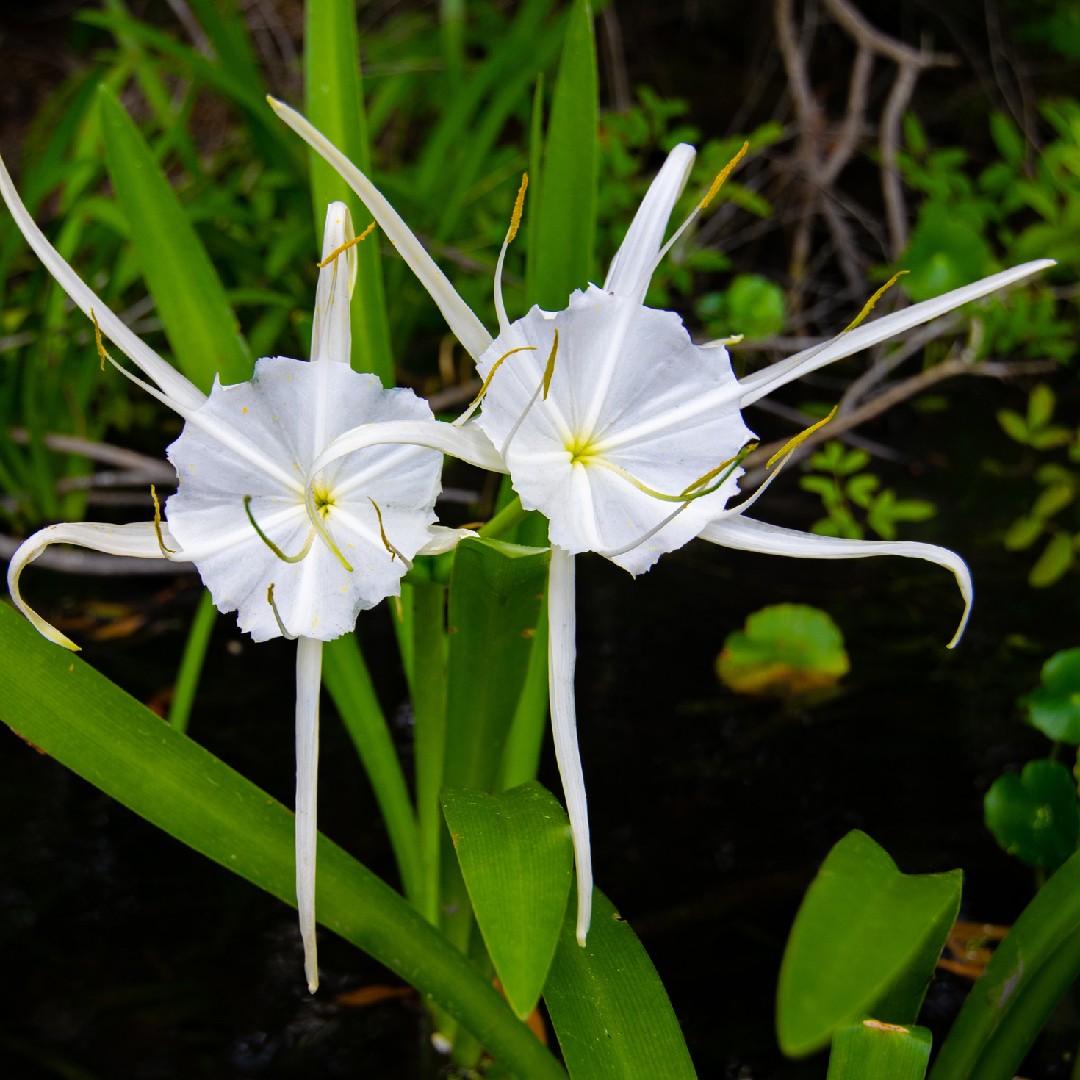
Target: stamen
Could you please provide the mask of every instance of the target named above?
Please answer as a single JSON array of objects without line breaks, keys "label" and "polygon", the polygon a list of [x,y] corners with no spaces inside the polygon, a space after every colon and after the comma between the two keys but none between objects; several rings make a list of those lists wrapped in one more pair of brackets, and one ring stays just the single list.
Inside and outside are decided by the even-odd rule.
[{"label": "stamen", "polygon": [[314,529],[319,535],[347,572],[353,572],[353,568],[329,534],[321,519],[319,511],[315,504],[313,490],[309,487],[305,495],[305,503],[309,519]]},{"label": "stamen", "polygon": [[400,558],[407,568],[412,569],[412,564],[389,540],[385,531],[383,519],[380,507],[373,499],[369,497],[369,501],[373,507],[376,513],[379,529],[381,539],[384,546],[391,556],[391,562],[396,558]]},{"label": "stamen", "polygon": [[119,368],[118,364],[108,353],[104,346],[100,327],[94,309],[90,308],[89,312],[94,328],[96,346],[100,361],[100,370],[104,373],[106,361],[110,363],[115,367]]},{"label": "stamen", "polygon": [[[684,489],[682,496],[690,498],[697,498],[716,489],[724,483],[745,458],[757,448],[758,444],[757,440],[751,440],[742,448],[738,454],[722,463]],[[725,470],[718,483],[707,491],[698,493],[696,489],[707,484],[723,470]]]},{"label": "stamen", "polygon": [[[644,494],[665,502],[678,502],[687,504],[712,493],[719,489],[730,477],[735,470],[756,446],[757,442],[750,442],[735,457],[724,462],[691,484],[680,494],[666,494],[653,489],[627,471],[600,457],[590,459],[589,463],[612,471]],[[708,483],[720,473],[715,483]],[[698,490],[704,483],[709,485]]]},{"label": "stamen", "polygon": [[698,211],[704,211],[715,197],[724,183],[748,151],[750,144],[747,139],[736,154],[723,168],[717,175],[705,196],[698,205]]},{"label": "stamen", "polygon": [[882,295],[895,284],[900,277],[910,273],[906,270],[901,270],[894,275],[870,297],[854,320],[847,325],[837,336],[844,334],[860,325],[870,313]]},{"label": "stamen", "polygon": [[162,516],[159,501],[156,492],[155,484],[150,486],[150,491],[154,506],[154,529],[159,548],[163,556],[167,559],[170,555],[175,554],[175,549],[170,549],[164,544],[161,526]]},{"label": "stamen", "polygon": [[524,200],[529,181],[527,171],[523,176],[516,198],[509,228],[504,243],[508,245],[515,239],[522,217]]},{"label": "stamen", "polygon": [[461,426],[475,411],[488,391],[491,382],[500,365],[510,356],[521,351],[537,351],[535,346],[521,346],[509,350],[496,360],[481,387],[479,392],[462,414],[453,422],[453,426]]},{"label": "stamen", "polygon": [[554,370],[559,341],[559,335],[557,327],[554,332],[554,337],[552,347],[545,368],[543,379],[543,399],[547,399]]},{"label": "stamen", "polygon": [[270,583],[267,592],[267,599],[271,607],[276,622],[283,637],[289,640],[295,640],[296,636],[289,633],[281,618],[274,600],[274,583]]},{"label": "stamen", "polygon": [[766,469],[771,468],[779,460],[788,456],[811,435],[831,421],[835,416],[839,408],[839,402],[825,417],[804,430],[791,439],[766,462]]},{"label": "stamen", "polygon": [[286,563],[293,564],[298,563],[304,559],[310,551],[315,535],[314,530],[309,531],[307,538],[301,551],[296,556],[288,556],[272,541],[256,522],[250,507],[252,496],[246,494],[243,498],[243,505],[249,521],[258,536],[275,555],[279,559]]},{"label": "stamen", "polygon": [[376,227],[377,223],[373,220],[364,230],[361,234],[343,243],[331,251],[327,257],[316,264],[318,269],[323,269],[338,258],[342,254],[349,249],[363,241]]}]

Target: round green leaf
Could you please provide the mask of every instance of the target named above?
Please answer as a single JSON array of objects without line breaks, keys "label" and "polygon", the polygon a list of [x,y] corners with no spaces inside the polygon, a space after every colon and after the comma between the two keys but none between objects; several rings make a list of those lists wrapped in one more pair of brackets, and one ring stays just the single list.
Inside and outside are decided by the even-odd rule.
[{"label": "round green leaf", "polygon": [[973,281],[983,274],[991,255],[984,238],[947,207],[930,202],[922,209],[903,261],[909,272],[901,281],[901,287],[913,300],[922,301]]},{"label": "round green leaf", "polygon": [[1057,652],[1043,666],[1041,676],[1042,685],[1027,698],[1030,723],[1052,739],[1080,746],[1080,647]]},{"label": "round green leaf", "polygon": [[782,604],[767,607],[749,616],[744,629],[728,635],[717,662],[718,675],[725,685],[738,693],[785,696],[797,695],[833,686],[850,669],[841,631],[826,612],[806,605]]},{"label": "round green leaf", "polygon": [[1010,774],[997,778],[984,799],[984,815],[987,826],[1003,850],[1030,865],[1056,868],[1075,851],[1080,831],[1080,810],[1077,803],[1077,791],[1070,772],[1060,764],[1046,759],[1027,763],[1020,776]]}]

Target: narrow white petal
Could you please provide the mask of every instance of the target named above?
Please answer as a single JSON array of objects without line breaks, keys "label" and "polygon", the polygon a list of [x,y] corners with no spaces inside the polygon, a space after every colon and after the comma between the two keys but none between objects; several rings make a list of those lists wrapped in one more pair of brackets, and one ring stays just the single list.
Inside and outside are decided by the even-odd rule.
[{"label": "narrow white petal", "polygon": [[627,297],[637,303],[643,301],[672,210],[684,187],[695,159],[695,148],[686,144],[679,144],[671,150],[663,166],[650,186],[610,267],[604,286],[605,291]]},{"label": "narrow white petal", "polygon": [[867,323],[839,335],[822,345],[802,351],[741,381],[740,405],[744,408],[779,387],[814,370],[863,350],[940,316],[964,304],[1006,287],[1055,264],[1054,260],[1044,259],[1026,263]]},{"label": "narrow white petal", "polygon": [[[356,248],[351,246],[321,268],[318,277],[312,335],[311,362],[325,360],[349,363],[351,348],[350,300],[356,273]],[[320,261],[325,262],[345,244],[356,238],[349,209],[343,201],[329,204],[325,222],[323,243]]]},{"label": "narrow white petal", "polygon": [[280,118],[332,166],[360,198],[440,309],[450,329],[473,358],[478,358],[491,342],[491,336],[478,318],[456,291],[417,238],[385,198],[365,175],[300,114],[283,103],[272,98],[267,100]]},{"label": "narrow white petal", "polygon": [[586,795],[578,745],[574,685],[576,649],[575,578],[575,556],[554,545],[551,550],[549,598],[549,690],[553,740],[573,839],[577,875],[578,905],[576,932],[578,943],[584,947],[591,920],[593,881]]},{"label": "narrow white petal", "polygon": [[313,475],[339,459],[359,449],[371,446],[404,443],[414,444],[441,451],[488,470],[505,473],[507,469],[496,449],[480,429],[473,424],[456,427],[450,424],[433,420],[429,421],[392,421],[364,424],[337,437],[319,456],[310,468]]},{"label": "narrow white petal", "polygon": [[315,994],[319,984],[317,953],[315,896],[317,829],[317,782],[319,735],[319,699],[321,679],[322,641],[299,637],[297,654],[295,839],[296,889],[301,934],[304,948],[305,972],[309,991]]},{"label": "narrow white petal", "polygon": [[798,558],[841,559],[891,555],[925,560],[949,569],[956,578],[965,606],[959,626],[947,647],[954,648],[963,633],[970,614],[973,598],[973,583],[966,563],[951,550],[930,544],[907,541],[861,541],[811,534],[783,528],[745,517],[735,517],[714,522],[701,533],[701,538],[729,548]]},{"label": "narrow white petal", "polygon": [[179,372],[147,346],[110,310],[82,280],[51,244],[33,220],[20,199],[4,163],[0,158],[0,193],[28,243],[51,274],[80,309],[89,316],[93,313],[103,333],[141,370],[162,390],[168,405],[183,416],[195,410],[206,400],[204,395]]},{"label": "narrow white petal", "polygon": [[416,554],[425,555],[434,555],[443,554],[454,549],[461,540],[471,537],[478,537],[478,532],[465,528],[450,528],[438,525],[429,526],[430,541]]},{"label": "narrow white petal", "polygon": [[19,582],[23,569],[41,555],[51,544],[70,544],[109,554],[148,558],[167,558],[178,561],[188,561],[165,526],[161,526],[162,540],[166,548],[175,549],[167,555],[162,551],[153,523],[138,523],[123,525],[96,523],[63,523],[46,527],[29,537],[12,555],[7,572],[8,587],[14,605],[42,635],[57,644],[77,652],[79,647],[30,608],[21,597]]}]

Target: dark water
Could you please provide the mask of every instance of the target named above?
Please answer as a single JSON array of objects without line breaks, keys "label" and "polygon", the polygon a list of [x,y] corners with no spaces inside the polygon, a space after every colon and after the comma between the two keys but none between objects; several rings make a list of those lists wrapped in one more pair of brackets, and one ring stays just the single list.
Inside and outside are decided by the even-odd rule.
[{"label": "dark water", "polygon": [[[863,828],[887,848],[905,872],[965,869],[964,917],[1009,923],[1031,895],[1031,874],[997,850],[981,825],[981,795],[1000,770],[1046,752],[1042,738],[1022,724],[1015,702],[1051,651],[1074,643],[1077,603],[1073,584],[1038,594],[1022,584],[1022,563],[1000,551],[992,536],[1009,518],[996,504],[1001,485],[973,469],[971,487],[924,534],[970,556],[978,587],[975,616],[960,650],[944,650],[962,607],[949,573],[928,564],[892,559],[824,563],[767,558],[692,544],[637,581],[598,559],[581,559],[579,705],[582,751],[589,788],[598,881],[635,926],[664,978],[702,1077],[823,1077],[824,1062],[787,1063],[775,1048],[771,1025],[776,974],[790,920],[817,863],[849,828]],[[397,980],[330,934],[322,937],[323,992],[313,1001],[302,987],[300,951],[293,913],[145,824],[6,732],[0,753],[0,954],[5,962],[0,1019],[0,1076],[132,1080],[179,1077],[426,1077],[438,1071],[427,1050],[423,1011],[407,998],[357,1010],[333,1002],[341,989]],[[292,798],[292,646],[281,642],[251,647],[224,617],[218,621],[192,735],[282,800]],[[711,668],[725,636],[753,610],[781,600],[811,603],[831,610],[845,634],[853,668],[836,697],[803,709],[736,698],[717,683]],[[64,581],[74,610],[94,596],[126,601],[148,619],[131,641],[88,643],[85,657],[145,700],[167,687],[197,593],[185,586]],[[393,877],[390,853],[345,736],[328,708],[324,736],[321,819],[326,832],[377,871]],[[377,612],[361,627],[389,714],[405,704],[386,623]],[[1073,1048],[1080,1026],[1065,1014],[1024,1073],[1031,1078],[1063,1075],[1062,1048]],[[930,989],[926,1019],[944,1032],[967,987],[946,975]],[[759,505],[762,517],[806,524],[813,511],[789,483]],[[899,472],[888,481],[926,492],[947,491],[948,474]],[[977,454],[964,444],[951,451],[958,472]],[[543,780],[558,791],[552,762],[545,758]],[[30,571],[43,590],[48,574]]]}]

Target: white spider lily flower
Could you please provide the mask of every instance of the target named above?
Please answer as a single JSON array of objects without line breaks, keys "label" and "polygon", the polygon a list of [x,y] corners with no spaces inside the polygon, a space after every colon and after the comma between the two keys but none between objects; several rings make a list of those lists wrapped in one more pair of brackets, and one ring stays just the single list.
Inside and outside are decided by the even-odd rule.
[{"label": "white spider lily flower", "polygon": [[[400,581],[416,554],[448,550],[462,534],[433,525],[442,464],[442,451],[422,445],[426,433],[442,434],[427,405],[407,389],[383,389],[377,378],[350,369],[349,303],[355,274],[355,239],[347,206],[336,202],[328,210],[316,301],[311,362],[275,357],[258,360],[251,381],[226,387],[216,382],[208,398],[134,335],[79,278],[32,221],[0,161],[0,192],[32,248],[72,299],[152,382],[125,373],[184,418],[183,432],[167,451],[179,477],[178,491],[166,503],[164,521],[155,506],[155,521],[128,525],[73,523],[49,526],[27,539],[11,557],[7,578],[13,602],[43,635],[68,648],[78,647],[26,605],[20,590],[21,571],[53,543],[72,544],[108,553],[194,563],[220,611],[237,611],[239,625],[257,641],[283,636],[297,639],[296,755],[296,862],[297,896],[308,984],[313,993],[318,984],[315,921],[316,784],[322,643],[353,630],[359,612],[400,591]],[[316,460],[344,432],[365,433],[361,444],[324,465]],[[479,443],[484,438],[474,431],[460,438]]]},{"label": "white spider lily flower", "polygon": [[513,323],[507,318],[501,292],[502,262],[520,216],[521,193],[496,269],[494,292],[499,334],[492,340],[402,220],[368,179],[298,113],[271,99],[275,111],[352,186],[437,303],[452,330],[476,362],[485,387],[478,424],[497,449],[523,506],[546,515],[552,542],[549,675],[553,734],[575,845],[579,897],[577,935],[583,945],[591,916],[592,877],[584,782],[577,745],[574,694],[574,555],[597,551],[635,575],[649,569],[661,555],[697,537],[732,548],[809,558],[852,558],[892,554],[927,560],[952,570],[966,606],[951,648],[961,636],[974,591],[965,562],[948,549],[916,542],[847,541],[774,527],[744,516],[766,485],[736,505],[728,505],[738,490],[739,464],[755,438],[742,420],[741,409],[791,380],[876,344],[1053,265],[1052,259],[1030,262],[870,322],[860,323],[872,305],[842,334],[740,380],[735,377],[723,342],[696,346],[677,315],[643,306],[650,278],[671,245],[710,202],[738,157],[719,175],[706,196],[665,244],[663,235],[696,156],[692,146],[676,145],[651,185],[611,265],[603,286],[573,292],[564,310],[550,313],[535,307]]}]

